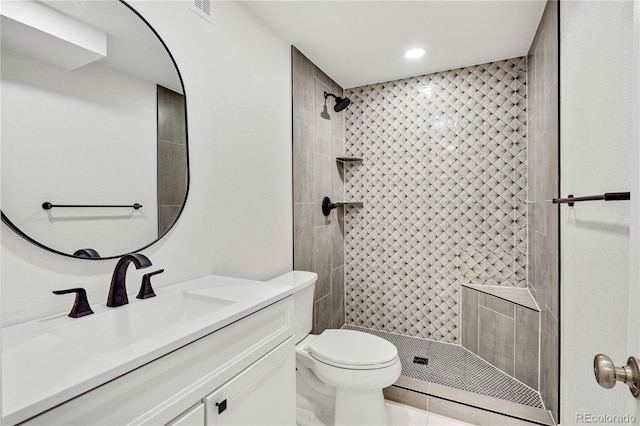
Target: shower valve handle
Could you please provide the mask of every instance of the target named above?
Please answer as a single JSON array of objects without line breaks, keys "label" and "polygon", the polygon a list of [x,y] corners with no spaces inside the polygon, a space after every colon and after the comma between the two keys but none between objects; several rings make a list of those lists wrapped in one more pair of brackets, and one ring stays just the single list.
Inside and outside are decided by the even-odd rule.
[{"label": "shower valve handle", "polygon": [[337,208],[340,204],[336,203],[332,203],[329,197],[324,197],[322,203],[322,211],[324,215],[325,216],[329,216],[331,210]]},{"label": "shower valve handle", "polygon": [[614,387],[617,381],[623,382],[629,386],[631,392],[636,399],[640,399],[640,359],[633,357],[629,357],[626,366],[616,367],[609,356],[602,354],[597,354],[594,359],[594,372],[596,380],[602,387],[609,389]]}]

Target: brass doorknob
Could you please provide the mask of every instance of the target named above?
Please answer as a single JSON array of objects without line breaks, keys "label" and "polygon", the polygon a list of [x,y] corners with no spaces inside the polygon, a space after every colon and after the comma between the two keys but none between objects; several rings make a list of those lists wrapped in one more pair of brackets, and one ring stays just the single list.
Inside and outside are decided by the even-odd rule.
[{"label": "brass doorknob", "polygon": [[629,386],[631,392],[636,399],[640,399],[640,360],[635,357],[629,357],[626,366],[616,367],[608,355],[599,354],[594,357],[594,372],[596,380],[602,387],[609,389],[614,387],[617,381],[623,382]]}]

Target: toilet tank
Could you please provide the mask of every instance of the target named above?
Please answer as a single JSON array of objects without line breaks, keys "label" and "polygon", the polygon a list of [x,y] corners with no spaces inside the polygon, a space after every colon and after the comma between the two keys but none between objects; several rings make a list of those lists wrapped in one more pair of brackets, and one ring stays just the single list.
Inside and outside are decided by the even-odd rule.
[{"label": "toilet tank", "polygon": [[295,344],[306,337],[312,331],[314,289],[317,278],[317,274],[312,272],[302,271],[293,271],[277,277],[269,281],[270,282],[286,285],[293,287],[294,309],[293,327]]}]

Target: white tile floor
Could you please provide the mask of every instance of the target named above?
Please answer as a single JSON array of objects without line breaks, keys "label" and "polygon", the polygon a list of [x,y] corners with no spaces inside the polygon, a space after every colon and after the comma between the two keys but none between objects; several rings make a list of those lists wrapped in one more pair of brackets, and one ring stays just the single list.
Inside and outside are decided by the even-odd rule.
[{"label": "white tile floor", "polygon": [[455,426],[470,425],[468,423],[431,413],[409,406],[390,401],[386,401],[388,411],[391,421],[392,426]]}]

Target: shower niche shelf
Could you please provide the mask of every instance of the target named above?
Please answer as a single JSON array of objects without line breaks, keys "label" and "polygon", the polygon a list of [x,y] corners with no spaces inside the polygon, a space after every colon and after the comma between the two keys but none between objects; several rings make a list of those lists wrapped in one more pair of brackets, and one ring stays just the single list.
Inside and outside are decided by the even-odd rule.
[{"label": "shower niche shelf", "polygon": [[347,156],[343,156],[341,157],[336,157],[336,161],[344,164],[349,163],[356,163],[361,162],[364,160],[360,157],[353,157]]},{"label": "shower niche shelf", "polygon": [[[360,201],[352,200],[339,201],[332,203],[329,197],[325,197],[322,202],[322,211],[325,216],[329,216],[332,209],[343,206],[362,206],[364,202]],[[342,164],[344,168],[344,165],[350,164],[361,163],[364,159],[360,157],[348,156],[336,156],[336,162]]]}]

